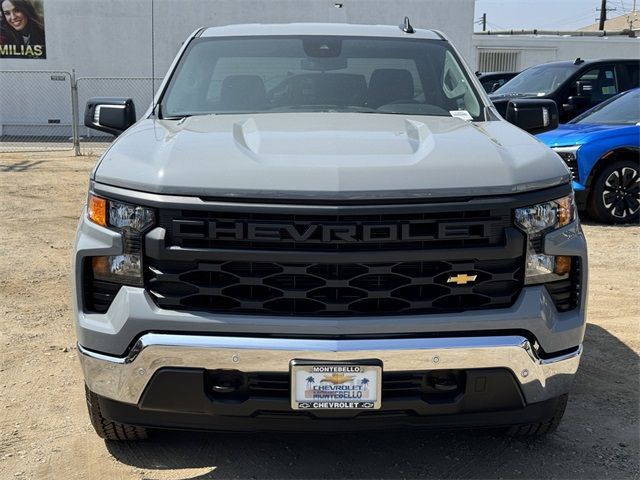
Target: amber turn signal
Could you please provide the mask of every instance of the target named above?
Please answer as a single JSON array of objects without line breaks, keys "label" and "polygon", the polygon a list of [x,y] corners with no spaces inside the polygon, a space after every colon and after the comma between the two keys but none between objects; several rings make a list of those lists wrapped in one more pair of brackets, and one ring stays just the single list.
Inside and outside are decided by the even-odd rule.
[{"label": "amber turn signal", "polygon": [[562,275],[570,273],[572,261],[570,256],[555,256],[555,264],[554,273],[559,274],[557,275]]},{"label": "amber turn signal", "polygon": [[107,202],[105,199],[89,194],[88,203],[88,216],[90,220],[99,225],[106,227],[107,225]]}]

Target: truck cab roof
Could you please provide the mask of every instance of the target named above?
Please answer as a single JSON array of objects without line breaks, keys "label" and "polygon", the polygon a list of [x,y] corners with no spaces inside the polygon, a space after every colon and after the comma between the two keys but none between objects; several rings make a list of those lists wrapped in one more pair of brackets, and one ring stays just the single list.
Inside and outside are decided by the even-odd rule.
[{"label": "truck cab roof", "polygon": [[405,33],[400,26],[352,24],[338,23],[291,23],[289,24],[245,24],[203,28],[197,36],[204,37],[272,36],[287,35],[295,36],[300,35],[349,36],[381,37],[400,38],[405,37],[435,40],[447,40],[440,32],[426,29],[413,29],[413,33]]}]

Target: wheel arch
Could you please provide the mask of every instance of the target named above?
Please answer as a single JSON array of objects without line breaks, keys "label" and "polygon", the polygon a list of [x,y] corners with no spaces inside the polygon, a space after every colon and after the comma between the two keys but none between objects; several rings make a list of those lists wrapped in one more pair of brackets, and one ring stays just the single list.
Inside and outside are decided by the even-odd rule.
[{"label": "wheel arch", "polygon": [[629,156],[637,158],[640,157],[640,146],[630,146],[625,146],[617,147],[606,152],[599,158],[591,169],[584,185],[589,191],[589,195],[591,195],[591,186],[593,179],[597,177],[602,169],[611,162],[618,160],[623,160],[629,158]]}]

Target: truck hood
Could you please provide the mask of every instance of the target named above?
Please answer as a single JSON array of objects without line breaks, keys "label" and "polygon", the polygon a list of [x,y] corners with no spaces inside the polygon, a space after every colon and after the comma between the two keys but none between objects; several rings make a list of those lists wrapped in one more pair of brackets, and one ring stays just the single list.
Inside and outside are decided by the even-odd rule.
[{"label": "truck hood", "polygon": [[94,180],[100,183],[152,193],[214,197],[284,197],[405,198],[409,196],[459,196],[499,194],[543,188],[570,181],[569,172],[561,161],[548,148],[525,132],[503,121],[473,123],[458,118],[354,113],[270,113],[245,115],[211,115],[190,117],[179,121],[147,119],[138,122],[117,139],[104,155],[94,173]]}]

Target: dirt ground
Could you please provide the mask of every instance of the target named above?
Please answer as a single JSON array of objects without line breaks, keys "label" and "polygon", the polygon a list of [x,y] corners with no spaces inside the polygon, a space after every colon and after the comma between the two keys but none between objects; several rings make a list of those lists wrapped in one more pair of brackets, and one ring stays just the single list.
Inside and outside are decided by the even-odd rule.
[{"label": "dirt ground", "polygon": [[74,157],[67,153],[0,154],[0,479],[169,479],[254,478],[640,478],[639,396],[640,392],[640,226],[613,227],[584,222],[590,250],[589,319],[584,355],[563,423],[555,434],[543,439],[520,441],[484,431],[348,434],[331,435],[275,434],[243,435],[166,432],[145,443],[125,444],[104,442],[94,434],[87,415],[73,329],[70,292],[70,264],[76,223],[85,199],[89,173],[96,160],[95,156]]}]

